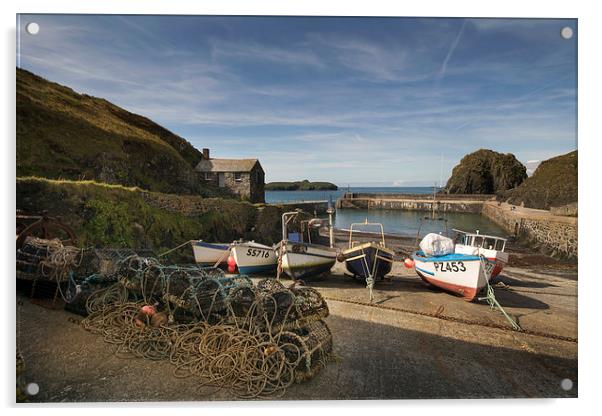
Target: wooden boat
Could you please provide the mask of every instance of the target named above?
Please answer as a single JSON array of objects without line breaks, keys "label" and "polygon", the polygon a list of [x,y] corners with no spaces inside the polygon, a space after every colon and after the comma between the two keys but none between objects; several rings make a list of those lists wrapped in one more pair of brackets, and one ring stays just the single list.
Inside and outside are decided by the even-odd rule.
[{"label": "wooden boat", "polygon": [[506,245],[507,239],[500,237],[489,235],[480,234],[478,230],[474,233],[454,229],[455,235],[455,253],[462,254],[482,256],[492,265],[491,278],[496,277],[502,271],[504,266],[508,263],[509,255],[504,251]]},{"label": "wooden boat", "polygon": [[230,243],[208,243],[201,240],[192,240],[191,243],[195,260],[196,263],[203,266],[212,266],[226,264],[230,253]]},{"label": "wooden boat", "polygon": [[282,241],[277,245],[275,249],[279,257],[279,263],[282,270],[293,279],[300,279],[313,277],[328,272],[336,262],[337,250],[326,245],[316,244],[312,242],[311,233],[311,227],[315,224],[319,226],[319,222],[315,220],[301,221],[301,233],[288,233],[288,224],[298,216],[299,212],[289,212],[282,215]]},{"label": "wooden boat", "polygon": [[416,272],[421,279],[427,283],[462,296],[468,301],[472,301],[476,296],[487,284],[490,275],[484,268],[486,265],[480,256],[457,253],[453,253],[440,256],[427,256],[421,251],[416,251],[413,255],[414,265]]},{"label": "wooden boat", "polygon": [[277,266],[278,257],[273,247],[268,246],[251,241],[249,242],[236,242],[231,245],[231,253],[236,263],[239,273],[244,274],[266,273],[274,271]]},{"label": "wooden boat", "polygon": [[[383,279],[391,270],[393,261],[394,251],[390,249],[386,248],[383,227],[381,223],[368,223],[367,220],[363,223],[355,223],[351,225],[349,232],[349,244],[348,248],[341,252],[341,256],[344,260],[347,273],[355,278],[366,279],[367,283],[370,279],[374,280]],[[353,240],[354,226],[357,232],[358,226],[376,226],[380,227],[381,240],[377,242],[360,243]]]}]

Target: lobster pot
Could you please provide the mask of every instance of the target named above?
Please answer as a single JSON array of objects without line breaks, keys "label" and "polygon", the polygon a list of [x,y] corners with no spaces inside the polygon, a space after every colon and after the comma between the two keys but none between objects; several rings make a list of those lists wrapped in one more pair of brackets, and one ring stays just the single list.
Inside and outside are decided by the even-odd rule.
[{"label": "lobster pot", "polygon": [[146,299],[156,296],[160,296],[162,292],[162,276],[160,264],[155,258],[146,258],[135,255],[127,258],[120,262],[117,273],[119,278],[119,282],[134,294],[144,297]]},{"label": "lobster pot", "polygon": [[120,263],[124,259],[132,256],[136,254],[132,249],[93,249],[91,250],[86,250],[83,255],[82,261],[75,271],[78,276],[89,276],[93,274],[99,274],[105,276],[111,276],[118,272]]},{"label": "lobster pot", "polygon": [[55,274],[51,272],[50,268],[46,266],[46,273],[42,273],[42,261],[47,260],[51,253],[63,247],[62,243],[58,239],[48,240],[35,237],[27,237],[22,247],[16,251],[16,272],[17,278],[29,280],[35,280],[47,277],[50,280],[55,280]]},{"label": "lobster pot", "polygon": [[285,352],[288,361],[298,363],[295,369],[295,381],[300,382],[312,379],[325,365],[332,352],[333,345],[332,334],[326,323],[322,320],[317,320],[303,327],[283,332],[278,343]]},{"label": "lobster pot", "polygon": [[303,326],[311,322],[326,318],[329,314],[328,306],[324,298],[316,289],[308,287],[296,287],[291,289],[291,290],[295,296],[295,306],[294,310],[295,314],[291,319],[297,320],[299,326]]},{"label": "lobster pot", "polygon": [[228,298],[233,313],[236,318],[246,318],[250,312],[251,308],[257,297],[256,288],[252,286],[239,286],[234,288],[229,291]]},{"label": "lobster pot", "polygon": [[[191,293],[193,312],[199,319],[204,319],[210,321],[220,320],[230,315],[232,303],[232,293],[238,292],[240,297],[244,292],[240,292],[244,288],[253,288],[252,280],[245,276],[238,276],[236,277],[208,278],[193,281]],[[242,307],[238,310],[242,310],[245,307]]]},{"label": "lobster pot", "polygon": [[82,316],[86,316],[89,314],[86,305],[89,298],[97,292],[115,284],[116,280],[115,276],[105,276],[101,274],[94,274],[85,279],[86,280],[75,286],[71,285],[65,290],[66,303],[64,309]]},{"label": "lobster pot", "polygon": [[274,330],[279,330],[284,327],[289,326],[291,319],[296,320],[294,311],[295,297],[292,291],[284,286],[280,281],[272,279],[264,279],[257,283],[257,298],[259,306],[256,316],[257,320],[256,324],[261,326],[268,325]]}]

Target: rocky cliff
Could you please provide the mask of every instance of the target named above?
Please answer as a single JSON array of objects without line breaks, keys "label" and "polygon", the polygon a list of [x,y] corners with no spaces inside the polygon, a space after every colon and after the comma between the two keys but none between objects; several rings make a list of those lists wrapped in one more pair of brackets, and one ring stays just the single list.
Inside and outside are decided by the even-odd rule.
[{"label": "rocky cliff", "polygon": [[578,159],[577,150],[566,154],[543,161],[537,168],[534,173],[519,186],[502,194],[500,198],[506,200],[510,203],[516,205],[524,204],[527,208],[548,209],[554,208],[556,212],[561,212],[565,215],[576,215],[576,203],[578,199]]},{"label": "rocky cliff", "polygon": [[463,157],[458,165],[454,167],[452,174],[445,188],[445,192],[453,194],[494,194],[511,189],[519,185],[527,178],[526,167],[517,160],[513,154],[505,154],[485,149],[481,149]]}]

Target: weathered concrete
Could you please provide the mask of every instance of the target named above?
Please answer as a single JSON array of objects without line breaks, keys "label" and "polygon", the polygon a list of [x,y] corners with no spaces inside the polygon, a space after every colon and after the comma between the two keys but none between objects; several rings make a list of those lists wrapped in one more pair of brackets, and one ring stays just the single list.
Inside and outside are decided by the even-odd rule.
[{"label": "weathered concrete", "polygon": [[[312,380],[289,387],[283,399],[349,399],[577,397],[577,342],[556,339],[551,336],[577,337],[576,270],[514,268],[506,271],[502,278],[510,290],[496,290],[498,300],[525,328],[542,332],[545,336],[536,336],[480,325],[505,322],[501,314],[482,303],[468,303],[453,295],[424,287],[413,272],[396,263],[391,283],[377,283],[375,290],[375,304],[369,304],[367,289],[341,274],[341,263],[326,279],[310,283],[329,299],[330,316],[326,320],[333,333],[336,358]],[[67,320],[76,316],[61,310],[53,311],[31,304],[28,299],[19,298],[23,304],[19,312],[20,345],[25,361],[26,381],[39,383],[40,391],[33,401],[118,401],[233,400],[227,392],[199,386],[199,380],[174,378],[171,364],[140,359],[120,359],[113,355],[111,346]],[[561,389],[560,380],[568,378],[574,382],[573,390],[567,392]],[[472,324],[449,321],[446,316],[476,321]],[[440,318],[419,315],[439,311]]]}]

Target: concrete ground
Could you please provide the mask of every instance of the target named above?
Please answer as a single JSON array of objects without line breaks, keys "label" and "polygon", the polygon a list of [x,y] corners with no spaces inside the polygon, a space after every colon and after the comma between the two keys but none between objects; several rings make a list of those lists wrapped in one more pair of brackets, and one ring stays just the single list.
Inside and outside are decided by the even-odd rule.
[{"label": "concrete ground", "polygon": [[[426,288],[411,270],[405,269],[401,263],[396,263],[390,281],[376,284],[374,303],[369,302],[367,288],[343,275],[341,263],[324,280],[308,283],[320,291],[328,300],[330,315],[326,320],[333,333],[335,356],[334,360],[312,380],[293,386],[286,391],[284,400],[339,399],[496,398],[523,397],[577,397],[577,272],[575,267],[557,265],[507,268],[499,280],[507,287],[495,289],[498,300],[523,328],[539,335],[511,331],[502,315],[482,302],[470,303],[442,291]],[[167,362],[117,358],[99,336],[87,332],[71,320],[79,317],[62,310],[50,310],[31,303],[27,297],[20,296],[18,317],[19,343],[25,361],[25,381],[39,384],[40,390],[30,401],[55,402],[107,401],[176,401],[233,400],[227,392],[199,387],[194,379],[180,379],[173,376],[173,367]],[[561,380],[569,378],[574,384],[568,392],[561,388]]]}]

